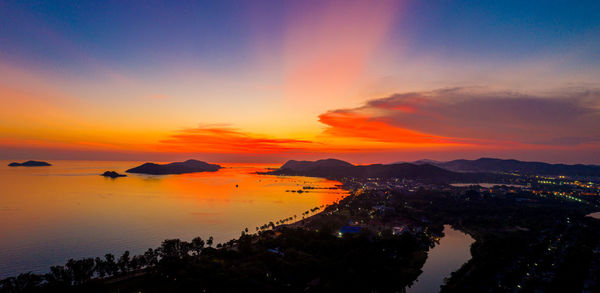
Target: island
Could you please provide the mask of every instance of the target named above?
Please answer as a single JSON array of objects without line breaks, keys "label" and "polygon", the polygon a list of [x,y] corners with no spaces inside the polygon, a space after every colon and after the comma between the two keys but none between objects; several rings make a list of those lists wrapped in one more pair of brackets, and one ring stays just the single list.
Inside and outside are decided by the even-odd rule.
[{"label": "island", "polygon": [[36,161],[30,160],[22,163],[14,162],[13,162],[8,165],[8,166],[13,167],[23,166],[26,167],[33,167],[46,166],[50,166],[52,165],[47,162],[43,161]]},{"label": "island", "polygon": [[105,171],[101,176],[113,178],[124,177],[128,176],[127,175],[123,174],[120,174],[115,171]]},{"label": "island", "polygon": [[204,172],[213,172],[218,171],[222,166],[215,164],[211,164],[201,161],[191,159],[184,162],[175,162],[167,164],[146,163],[134,168],[132,168],[126,171],[128,173],[134,173],[156,175],[181,174],[187,173]]}]

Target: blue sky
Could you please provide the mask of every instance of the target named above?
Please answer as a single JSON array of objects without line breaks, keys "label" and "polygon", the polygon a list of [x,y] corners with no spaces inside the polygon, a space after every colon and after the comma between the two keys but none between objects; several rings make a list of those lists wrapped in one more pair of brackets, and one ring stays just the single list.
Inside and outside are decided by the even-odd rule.
[{"label": "blue sky", "polygon": [[[438,157],[492,155],[534,158],[546,147],[546,158],[566,149],[564,145],[548,143],[539,148],[539,142],[566,141],[587,142],[576,147],[588,150],[568,160],[575,161],[597,154],[597,130],[580,133],[584,123],[594,123],[600,104],[596,96],[600,73],[600,2],[596,1],[166,1],[72,1],[4,1],[0,3],[0,98],[4,105],[0,142],[5,148],[38,149],[74,147],[95,152],[100,144],[114,152],[141,148],[149,152],[167,152],[162,143],[191,130],[232,135],[239,141],[240,137],[269,138],[270,143],[286,144],[281,150],[295,150],[298,154],[364,151],[351,156],[380,159],[382,153],[416,157],[431,153]],[[403,97],[411,94],[436,102],[435,112],[453,108],[456,104],[471,107],[482,104],[467,99],[498,101],[508,97],[522,100],[514,105],[540,105],[544,114],[551,116],[557,105],[570,105],[575,113],[585,113],[586,117],[567,116],[560,137],[538,136],[535,141],[506,131],[507,123],[490,124],[490,133],[502,133],[503,141],[472,146],[475,139],[490,138],[468,130],[444,132],[430,125],[424,130],[412,125],[391,125],[386,134],[410,133],[411,138],[400,138],[392,142],[346,129],[339,123],[337,113],[354,114],[347,123],[409,121],[425,119],[370,106],[373,102],[399,95]],[[195,138],[174,148],[181,152],[203,153]],[[547,131],[541,120],[518,127],[540,133]],[[16,115],[33,110],[47,111],[52,119]],[[418,145],[416,137],[437,137],[434,144]],[[317,147],[290,147],[290,140],[314,143]],[[403,109],[429,109],[410,100]],[[451,100],[439,94],[445,89],[455,89]],[[562,100],[556,103],[535,103],[540,99]],[[209,152],[218,152],[212,146],[202,145]],[[567,131],[575,132],[572,138],[564,137]],[[462,120],[452,127],[465,127]],[[443,149],[441,142],[453,144]],[[397,162],[398,157],[383,156]],[[378,156],[364,156],[365,151]]]}]

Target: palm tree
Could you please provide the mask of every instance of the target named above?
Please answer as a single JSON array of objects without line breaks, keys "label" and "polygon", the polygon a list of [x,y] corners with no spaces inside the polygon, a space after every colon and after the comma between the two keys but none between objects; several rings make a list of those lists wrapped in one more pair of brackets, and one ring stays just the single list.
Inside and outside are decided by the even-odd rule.
[{"label": "palm tree", "polygon": [[105,257],[106,261],[105,262],[107,275],[112,276],[116,275],[118,271],[118,265],[116,264],[114,255],[110,254],[106,254]]},{"label": "palm tree", "polygon": [[94,269],[100,278],[104,278],[106,276],[107,270],[106,262],[101,259],[100,257],[96,257],[95,260],[95,265]]},{"label": "palm tree", "polygon": [[131,257],[131,260],[129,260],[129,265],[128,267],[130,271],[134,271],[140,268],[140,263],[139,261],[140,259],[138,255],[135,255]]},{"label": "palm tree", "polygon": [[129,266],[130,270],[137,270],[144,266],[145,264],[145,260],[143,256],[141,255],[134,255],[131,259],[130,264]]},{"label": "palm tree", "polygon": [[16,277],[11,277],[1,280],[0,281],[0,290],[3,292],[37,292],[42,282],[42,276],[38,275],[29,272],[21,274]]},{"label": "palm tree", "polygon": [[69,271],[67,270],[62,266],[51,266],[50,269],[50,273],[49,273],[45,275],[45,279],[50,283],[54,285],[60,285],[64,284],[68,285],[72,285],[72,277]]},{"label": "palm tree", "polygon": [[93,276],[94,270],[94,263],[95,265],[94,259],[90,258],[84,258],[86,259],[77,260],[71,259],[67,262],[66,266],[67,270],[71,273],[73,280],[75,284],[81,284],[88,280]]},{"label": "palm tree", "polygon": [[191,246],[190,243],[176,239],[172,239],[168,240],[164,240],[161,246],[158,250],[160,255],[162,259],[181,259],[189,255],[189,251]]},{"label": "palm tree", "polygon": [[194,254],[199,255],[204,247],[205,243],[200,237],[195,237],[191,242],[191,249],[196,253]]},{"label": "palm tree", "polygon": [[125,251],[121,257],[119,259],[117,263],[119,268],[122,273],[125,273],[129,271],[130,265],[130,255],[129,251]]}]

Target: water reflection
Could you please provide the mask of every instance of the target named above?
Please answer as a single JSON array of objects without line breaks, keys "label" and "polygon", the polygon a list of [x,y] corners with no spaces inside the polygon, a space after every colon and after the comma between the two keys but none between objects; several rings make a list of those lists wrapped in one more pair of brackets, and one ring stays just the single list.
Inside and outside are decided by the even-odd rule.
[{"label": "water reflection", "polygon": [[45,272],[50,265],[62,264],[69,258],[75,258],[99,256],[108,252],[120,254],[126,249],[138,254],[150,247],[157,247],[162,240],[170,238],[189,240],[197,235],[206,238],[212,234],[216,243],[234,238],[246,227],[251,231],[262,224],[296,215],[316,206],[329,204],[345,194],[342,190],[312,190],[308,193],[300,194],[285,192],[286,189],[298,189],[305,185],[328,187],[335,186],[338,182],[315,178],[265,176],[254,173],[272,165],[251,165],[227,164],[218,172],[155,176],[130,174],[126,177],[113,179],[97,175],[107,170],[114,170],[121,173],[140,162],[110,162],[52,161],[53,167],[27,168],[11,168],[6,166],[9,162],[1,160],[0,175],[3,183],[0,199],[0,245],[0,278],[26,271]]},{"label": "water reflection", "polygon": [[409,293],[426,293],[439,292],[445,278],[458,269],[471,258],[470,247],[475,240],[467,234],[454,229],[449,225],[444,225],[443,231],[445,236],[441,239],[439,244],[429,251],[427,259],[423,267],[423,272],[418,278],[415,284],[405,291]]},{"label": "water reflection", "polygon": [[600,219],[600,212],[593,212],[595,213],[591,213],[586,216],[591,217],[595,219]]}]

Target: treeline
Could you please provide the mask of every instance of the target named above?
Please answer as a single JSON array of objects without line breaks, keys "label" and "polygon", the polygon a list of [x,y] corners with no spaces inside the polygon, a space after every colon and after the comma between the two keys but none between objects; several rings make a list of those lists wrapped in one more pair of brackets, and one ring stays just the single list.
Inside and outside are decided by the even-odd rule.
[{"label": "treeline", "polygon": [[[407,234],[394,236],[389,230],[382,232],[363,228],[360,234],[337,236],[336,231],[350,219],[350,214],[340,211],[339,206],[354,206],[353,202],[365,202],[357,206],[371,205],[371,200],[365,195],[360,197],[350,196],[332,205],[306,228],[294,228],[290,226],[277,226],[300,218],[300,216],[283,218],[258,227],[256,234],[249,235],[247,227],[238,239],[218,244],[213,248],[213,238],[204,239],[197,237],[188,242],[177,239],[164,240],[157,249],[149,249],[142,254],[134,255],[126,252],[119,256],[108,254],[103,257],[70,260],[63,266],[53,266],[47,274],[26,273],[0,281],[0,293],[27,292],[231,292],[340,292],[362,291],[395,292],[401,291],[417,277],[426,258],[427,245],[423,245],[423,239]],[[302,218],[322,210],[322,206],[312,208],[302,213]]]},{"label": "treeline", "polygon": [[188,242],[177,239],[164,240],[159,248],[155,249],[150,248],[142,254],[131,256],[129,251],[125,251],[118,259],[112,254],[107,254],[103,257],[77,259],[71,259],[63,266],[52,266],[49,273],[39,275],[30,272],[7,278],[0,281],[0,292],[31,292],[46,289],[54,291],[84,284],[94,279],[107,279],[123,277],[133,273],[142,273],[146,270],[155,267],[161,263],[170,262],[190,256],[200,255],[203,250],[212,247],[213,243],[212,235],[206,241],[199,237],[195,238]]},{"label": "treeline", "polygon": [[[111,256],[95,259],[90,258],[69,262],[64,266],[56,267],[46,275],[24,274],[4,280],[0,292],[197,292],[342,292],[359,291],[396,292],[401,290],[418,276],[427,255],[418,239],[410,235],[395,236],[388,232],[380,236],[368,232],[339,238],[332,235],[332,231],[324,229],[314,230],[281,227],[275,232],[271,230],[261,232],[256,235],[243,234],[238,240],[220,245],[226,249],[211,248],[209,240],[204,243],[199,237],[189,242],[173,239],[164,241],[160,247],[137,256],[130,256],[128,252],[117,258]],[[103,273],[105,278],[98,277]]]},{"label": "treeline", "polygon": [[[135,276],[144,273],[160,264],[165,264],[181,260],[189,256],[199,256],[205,248],[212,248],[215,239],[211,236],[207,240],[197,237],[188,242],[177,239],[164,240],[159,248],[154,249],[150,248],[141,255],[131,255],[129,251],[125,251],[122,255],[118,257],[110,253],[106,254],[102,257],[76,259],[70,259],[64,266],[50,266],[50,272],[43,274],[36,274],[31,272],[23,273],[15,277],[10,277],[0,280],[0,293],[9,292],[34,292],[42,290],[53,291],[58,291],[92,282],[107,282],[120,280],[129,276]],[[255,228],[258,233],[264,232],[297,219],[296,215],[282,219]],[[215,248],[230,248],[236,245],[240,240],[233,239],[224,243],[217,243]],[[302,218],[318,211],[325,206],[312,208],[302,213]],[[242,233],[242,238],[250,232],[246,227]]]},{"label": "treeline", "polygon": [[[266,224],[259,226],[255,227],[255,228],[257,232],[264,231],[271,229],[275,229],[276,226],[287,224],[295,220],[297,220],[297,215],[295,215],[282,219],[278,220],[274,223],[272,221]],[[325,205],[321,205],[310,209],[302,213],[302,219],[304,219],[310,215],[311,213],[315,213],[319,211],[325,207]],[[248,228],[246,228],[244,233],[248,233]]]}]

